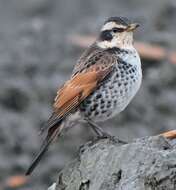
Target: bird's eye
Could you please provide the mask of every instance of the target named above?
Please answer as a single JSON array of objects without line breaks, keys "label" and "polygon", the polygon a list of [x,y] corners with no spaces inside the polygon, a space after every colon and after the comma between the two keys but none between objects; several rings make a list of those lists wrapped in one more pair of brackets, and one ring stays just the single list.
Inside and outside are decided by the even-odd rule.
[{"label": "bird's eye", "polygon": [[117,27],[116,29],[115,27],[112,31],[115,33],[119,32],[118,31]]},{"label": "bird's eye", "polygon": [[112,29],[113,33],[115,33],[120,32],[118,33],[123,32],[124,32],[125,29],[123,28],[114,28]]}]

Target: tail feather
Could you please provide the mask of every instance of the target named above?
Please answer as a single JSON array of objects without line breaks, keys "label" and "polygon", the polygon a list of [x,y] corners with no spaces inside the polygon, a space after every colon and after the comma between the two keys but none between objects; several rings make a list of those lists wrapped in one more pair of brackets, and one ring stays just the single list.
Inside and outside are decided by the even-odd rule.
[{"label": "tail feather", "polygon": [[32,162],[32,163],[28,169],[27,170],[25,174],[26,175],[30,175],[38,164],[45,153],[48,149],[49,146],[51,142],[49,143],[47,143],[40,151],[36,157]]},{"label": "tail feather", "polygon": [[27,170],[25,174],[26,175],[30,175],[38,164],[47,150],[48,150],[49,146],[55,139],[60,133],[62,129],[61,125],[59,126],[53,131],[52,130],[52,134],[47,136],[46,139],[43,144],[39,152],[35,158],[32,162],[32,163],[28,169]]}]

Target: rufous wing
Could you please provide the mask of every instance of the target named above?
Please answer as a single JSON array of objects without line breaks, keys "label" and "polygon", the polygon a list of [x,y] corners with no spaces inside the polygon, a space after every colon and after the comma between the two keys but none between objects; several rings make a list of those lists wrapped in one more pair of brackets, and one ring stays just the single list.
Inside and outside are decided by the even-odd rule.
[{"label": "rufous wing", "polygon": [[[53,113],[49,119],[46,126],[45,130],[56,125],[65,117],[78,107],[84,99],[90,95],[101,83],[105,78],[112,70],[117,62],[117,60],[115,56],[107,52],[99,52],[89,57],[89,59],[82,60],[82,66],[81,64],[80,66],[81,70],[76,69],[72,76],[70,80],[69,80],[58,90],[53,107],[54,107]],[[84,60],[86,64],[83,64]]]},{"label": "rufous wing", "polygon": [[96,67],[98,66],[94,66],[86,71],[87,72],[80,73],[75,76],[70,80],[66,82],[64,86],[59,90],[55,99],[54,108],[54,112],[58,115],[56,116],[61,117],[65,116],[78,106],[82,101],[92,93],[94,89],[96,89],[99,84],[111,70],[111,67],[104,68],[102,69]]}]

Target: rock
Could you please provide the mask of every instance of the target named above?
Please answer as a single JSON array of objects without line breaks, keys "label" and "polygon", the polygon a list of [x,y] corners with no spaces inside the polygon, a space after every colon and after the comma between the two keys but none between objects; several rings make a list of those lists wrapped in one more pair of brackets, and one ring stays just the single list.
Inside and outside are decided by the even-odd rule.
[{"label": "rock", "polygon": [[53,185],[48,188],[48,190],[55,190],[56,186],[56,183],[53,184]]},{"label": "rock", "polygon": [[176,190],[176,149],[175,145],[159,135],[154,137],[149,137],[136,140],[128,144],[120,144],[113,139],[101,139],[85,144],[80,150],[78,159],[63,169],[59,174],[57,185],[53,184],[48,190],[58,190]]}]

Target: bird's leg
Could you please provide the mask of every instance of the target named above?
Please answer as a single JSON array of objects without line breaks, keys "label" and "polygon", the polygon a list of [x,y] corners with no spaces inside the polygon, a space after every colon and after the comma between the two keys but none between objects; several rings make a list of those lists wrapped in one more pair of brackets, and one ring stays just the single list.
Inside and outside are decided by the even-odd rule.
[{"label": "bird's leg", "polygon": [[127,144],[127,142],[120,140],[113,136],[112,136],[106,132],[102,130],[100,126],[99,126],[91,120],[89,119],[85,119],[94,132],[97,134],[98,138],[110,138],[115,140],[119,142],[119,143],[126,144]]},{"label": "bird's leg", "polygon": [[89,125],[92,129],[97,135],[99,137],[105,137],[106,135],[106,137],[110,136],[110,135],[106,133],[96,124],[89,119],[86,120]]}]

